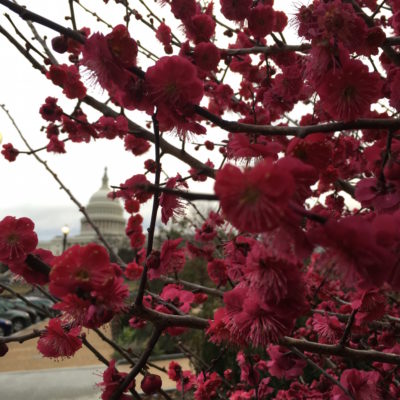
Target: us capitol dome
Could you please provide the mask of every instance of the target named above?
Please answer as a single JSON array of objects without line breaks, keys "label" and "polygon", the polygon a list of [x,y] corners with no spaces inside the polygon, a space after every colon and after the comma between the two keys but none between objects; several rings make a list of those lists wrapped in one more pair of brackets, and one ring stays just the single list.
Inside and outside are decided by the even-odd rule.
[{"label": "us capitol dome", "polygon": [[[115,252],[123,248],[129,248],[129,242],[125,234],[125,226],[126,222],[123,215],[124,211],[119,199],[112,200],[107,196],[110,190],[106,166],[103,176],[101,186],[91,197],[85,209],[92,221],[99,229],[103,236],[111,246]],[[102,244],[93,229],[84,216],[80,219],[80,234],[66,237],[66,248],[76,244],[83,245],[94,242]],[[50,242],[39,243],[39,247],[47,249],[53,252],[53,254],[58,255],[62,253],[64,242],[62,235],[54,237]]]}]

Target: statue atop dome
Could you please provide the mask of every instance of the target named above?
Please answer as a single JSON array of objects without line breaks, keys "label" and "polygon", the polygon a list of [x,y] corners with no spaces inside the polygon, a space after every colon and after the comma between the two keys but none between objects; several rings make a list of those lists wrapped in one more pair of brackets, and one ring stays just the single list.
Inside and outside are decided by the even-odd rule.
[{"label": "statue atop dome", "polygon": [[107,165],[104,169],[104,174],[102,180],[102,188],[107,188],[108,190],[109,186],[109,179],[107,173],[108,170]]}]

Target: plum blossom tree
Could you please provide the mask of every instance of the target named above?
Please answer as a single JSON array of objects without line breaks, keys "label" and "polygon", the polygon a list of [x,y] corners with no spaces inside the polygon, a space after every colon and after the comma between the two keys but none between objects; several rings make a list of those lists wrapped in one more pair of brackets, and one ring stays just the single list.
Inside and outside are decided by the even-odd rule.
[{"label": "plum blossom tree", "polygon": [[[78,0],[69,0],[70,13],[64,26],[8,0],[0,0],[1,5],[21,18],[10,18],[16,31],[27,20],[37,39],[33,42],[0,26],[0,32],[41,75],[60,88],[60,97],[68,98],[68,107],[46,93],[37,108],[45,124],[42,148],[23,150],[4,143],[2,153],[10,163],[27,154],[41,162],[81,210],[103,243],[71,247],[57,257],[39,248],[33,220],[8,216],[0,221],[0,261],[29,283],[43,285],[61,313],[41,332],[34,332],[23,338],[0,338],[1,354],[7,354],[6,343],[39,337],[38,350],[46,357],[69,357],[87,345],[107,367],[100,383],[103,400],[140,398],[139,392],[158,393],[168,399],[159,377],[146,371],[148,360],[161,335],[177,337],[190,330],[202,330],[206,341],[218,346],[222,361],[229,349],[235,351],[235,362],[216,366],[216,360],[203,360],[186,347],[187,354],[197,362],[195,371],[183,370],[177,362],[170,363],[168,374],[184,397],[198,399],[399,399],[400,333],[400,119],[400,2],[393,0],[318,0],[297,3],[296,15],[287,15],[271,0],[212,0],[157,0],[155,6],[141,0],[104,0],[108,8],[122,10],[125,17],[114,27]],[[40,156],[40,152],[67,153],[65,142],[82,143],[97,140],[123,140],[126,151],[137,157],[148,153],[142,172],[126,170],[127,179],[109,195],[122,200],[130,216],[125,229],[135,256],[127,265],[118,257],[80,204]],[[137,361],[111,341],[116,350],[133,365],[128,374],[118,372],[114,361],[103,358],[88,342],[83,330],[99,328],[118,314],[127,315],[134,330],[149,326],[154,330]],[[184,217],[193,207],[202,218],[190,237],[168,238],[157,249],[153,242],[159,214],[163,225]],[[190,259],[203,259],[209,285],[181,279]],[[78,10],[104,24],[101,31],[94,30],[77,18]],[[143,231],[142,206],[152,201],[152,213],[147,235]],[[197,199],[217,203],[217,207],[204,216],[195,205]],[[162,162],[167,154],[187,164],[188,173]],[[40,24],[53,30],[50,47],[35,29]],[[295,27],[298,43],[287,43],[288,27]],[[93,98],[94,86],[103,88],[107,101]],[[131,116],[138,111],[151,122],[141,124]],[[214,193],[204,191],[203,181],[214,180]],[[131,294],[125,281],[137,280],[137,287]],[[96,120],[87,115],[90,108],[101,114]],[[150,46],[149,34],[159,45]],[[195,154],[201,148],[210,157]],[[3,107],[21,134],[9,111]],[[147,29],[141,37],[140,25]]]}]

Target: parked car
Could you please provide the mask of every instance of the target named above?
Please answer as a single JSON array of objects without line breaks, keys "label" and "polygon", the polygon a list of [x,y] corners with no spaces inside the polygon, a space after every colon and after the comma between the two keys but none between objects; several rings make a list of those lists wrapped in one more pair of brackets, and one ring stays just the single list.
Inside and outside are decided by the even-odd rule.
[{"label": "parked car", "polygon": [[32,325],[40,320],[38,313],[35,309],[35,308],[28,306],[25,302],[17,303],[12,300],[9,300],[4,298],[0,298],[0,304],[5,306],[6,308],[11,309],[15,309],[23,311],[28,313],[30,317],[31,321]]},{"label": "parked car", "polygon": [[[41,318],[42,319],[49,317],[48,313],[53,316],[59,315],[59,311],[51,309],[54,304],[50,299],[44,297],[32,296],[26,296],[27,301],[28,300],[37,306],[43,309],[43,312],[40,312],[40,311],[36,309],[36,310]],[[22,302],[22,300],[18,299],[14,300],[17,302]]]},{"label": "parked car", "polygon": [[11,321],[6,319],[0,318],[0,337],[3,336],[7,336],[11,334],[13,330],[12,322]]},{"label": "parked car", "polygon": [[15,309],[8,309],[5,305],[1,304],[0,305],[0,318],[7,319],[11,321],[12,323],[12,328],[13,332],[15,332],[23,329],[31,324],[31,319],[28,313],[24,311]]}]

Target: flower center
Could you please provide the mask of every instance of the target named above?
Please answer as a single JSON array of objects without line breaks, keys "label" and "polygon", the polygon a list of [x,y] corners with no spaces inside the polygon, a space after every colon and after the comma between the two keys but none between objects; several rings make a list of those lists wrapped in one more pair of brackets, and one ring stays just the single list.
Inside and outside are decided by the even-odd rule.
[{"label": "flower center", "polygon": [[75,278],[80,281],[84,281],[85,282],[90,280],[90,276],[87,270],[83,269],[79,270],[78,270],[75,275]]},{"label": "flower center", "polygon": [[258,199],[260,194],[258,190],[256,188],[252,187],[250,187],[244,192],[240,199],[240,203],[243,204],[255,204]]},{"label": "flower center", "polygon": [[356,92],[356,90],[353,86],[349,86],[347,87],[346,87],[343,93],[343,98],[344,96],[345,100],[350,101],[353,99]]},{"label": "flower center", "polygon": [[169,82],[165,87],[165,94],[171,97],[174,96],[177,90],[177,87],[175,83],[173,82]]},{"label": "flower center", "polygon": [[17,243],[18,243],[19,237],[16,233],[10,233],[12,234],[8,235],[7,240],[8,244],[13,245]]}]

